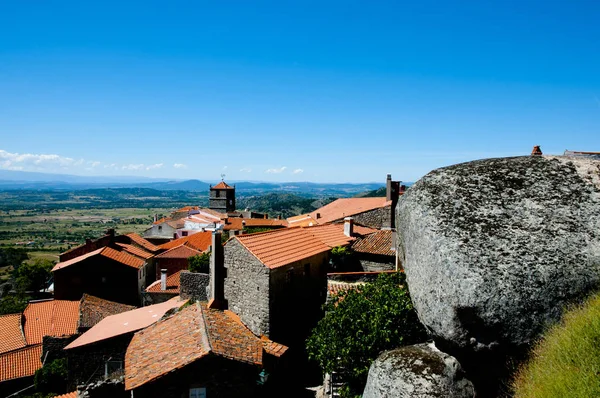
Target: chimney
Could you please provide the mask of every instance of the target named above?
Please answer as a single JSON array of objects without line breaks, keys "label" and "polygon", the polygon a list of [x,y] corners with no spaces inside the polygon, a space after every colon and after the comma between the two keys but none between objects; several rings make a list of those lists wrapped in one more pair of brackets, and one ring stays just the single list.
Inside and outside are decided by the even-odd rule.
[{"label": "chimney", "polygon": [[263,219],[268,219],[268,214],[266,213],[263,214]]},{"label": "chimney", "polygon": [[533,147],[531,154],[531,156],[541,156],[543,154],[539,145],[538,147],[537,145]]},{"label": "chimney", "polygon": [[161,291],[163,291],[167,290],[167,269],[161,269]]},{"label": "chimney", "polygon": [[159,214],[155,213],[153,218],[153,222],[159,221],[158,220],[158,215]]},{"label": "chimney", "polygon": [[212,241],[210,261],[209,282],[210,295],[209,297],[208,308],[217,309],[227,309],[227,304],[224,295],[224,281],[225,277],[224,260],[224,251],[221,242],[221,233],[216,231],[212,232]]},{"label": "chimney", "polygon": [[344,219],[344,235],[348,237],[353,237],[353,218],[351,217],[347,217],[345,218]]}]

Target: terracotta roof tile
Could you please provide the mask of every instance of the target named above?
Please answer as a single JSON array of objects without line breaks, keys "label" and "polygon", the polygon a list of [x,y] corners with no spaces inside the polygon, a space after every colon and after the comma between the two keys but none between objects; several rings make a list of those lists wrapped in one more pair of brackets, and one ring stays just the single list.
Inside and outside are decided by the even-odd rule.
[{"label": "terracotta roof tile", "polygon": [[157,259],[168,258],[186,259],[193,256],[202,254],[202,252],[190,247],[186,243],[173,248],[166,251],[156,256]]},{"label": "terracotta roof tile", "polygon": [[330,250],[324,243],[302,228],[286,228],[262,233],[243,235],[234,237],[267,267],[274,268],[307,258],[320,253],[326,252]]},{"label": "terracotta roof tile", "polygon": [[[391,206],[391,201],[387,201],[385,197],[370,197],[368,198],[344,198],[338,199],[312,212],[304,217],[309,217],[318,224],[324,224],[343,219],[343,218],[379,208]],[[299,216],[293,218],[288,220],[291,226],[295,226]]]},{"label": "terracotta roof tile", "polygon": [[56,396],[53,398],[77,398],[77,391],[74,391],[69,393]]},{"label": "terracotta roof tile", "polygon": [[113,260],[137,269],[141,268],[145,263],[145,261],[133,255],[126,252],[125,250],[119,251],[110,247],[105,247],[67,261],[57,263],[51,271],[54,272],[82,261],[94,256],[99,255]]},{"label": "terracotta roof tile", "polygon": [[143,259],[148,259],[154,256],[154,254],[135,246],[121,243],[117,243],[117,245],[127,252]]},{"label": "terracotta roof tile", "polygon": [[211,187],[214,189],[234,189],[234,187],[230,186],[223,181],[222,181],[217,184],[217,185]]},{"label": "terracotta roof tile", "polygon": [[142,329],[158,321],[169,309],[180,307],[188,301],[179,300],[179,296],[168,301],[132,310],[109,316],[103,319],[89,330],[65,347],[65,349],[70,349],[93,343]]},{"label": "terracotta roof tile", "polygon": [[185,244],[199,251],[203,252],[208,250],[211,245],[212,241],[212,232],[198,232],[191,235],[170,241],[160,246],[161,249],[171,249],[179,246]]},{"label": "terracotta roof tile", "polygon": [[110,301],[86,294],[84,294],[80,302],[79,312],[80,314],[78,328],[91,328],[105,318],[109,316],[132,310],[136,308],[135,306],[128,305]]},{"label": "terracotta roof tile", "polygon": [[28,345],[41,343],[43,336],[52,336],[56,337],[66,335],[71,335],[76,333],[79,319],[79,301],[56,300],[50,299],[51,300],[30,301],[23,313],[25,319],[24,326],[24,331],[25,339]]},{"label": "terracotta roof tile", "polygon": [[289,227],[302,227],[318,225],[317,221],[313,219],[309,214],[305,215],[294,216],[287,219]]},{"label": "terracotta roof tile", "polygon": [[0,382],[24,377],[31,376],[39,369],[42,367],[41,357],[42,353],[42,344],[36,344],[13,351],[5,353],[0,355]]},{"label": "terracotta roof tile", "polygon": [[365,283],[361,282],[357,282],[353,283],[333,281],[328,281],[328,295],[331,297],[342,292],[352,289],[357,289]]},{"label": "terracotta roof tile", "polygon": [[159,219],[158,220],[153,222],[154,225],[156,225],[172,220],[172,218],[170,217],[163,217]]},{"label": "terracotta roof tile", "polygon": [[203,305],[196,303],[142,331],[135,334],[127,350],[125,358],[125,390],[131,390],[161,377],[194,362],[210,353],[234,360],[260,366],[263,362],[263,350],[269,350],[276,356],[282,355],[288,348],[266,339],[264,340],[256,336],[237,319],[226,311],[208,309]]},{"label": "terracotta roof tile", "polygon": [[146,292],[151,293],[170,293],[179,294],[180,290],[180,277],[181,271],[179,271],[167,277],[166,283],[168,288],[165,290],[161,290],[161,279],[154,282],[146,288]]},{"label": "terracotta roof tile", "polygon": [[22,328],[22,313],[16,314],[0,315],[0,353],[14,350],[25,347],[26,343]]},{"label": "terracotta roof tile", "polygon": [[139,235],[134,233],[130,233],[125,236],[129,237],[132,242],[151,252],[156,252],[160,250],[160,248],[151,243]]},{"label": "terracotta roof tile", "polygon": [[380,230],[356,241],[352,246],[352,250],[355,252],[391,256],[395,256],[395,252],[392,248],[392,240],[393,234],[391,230]]},{"label": "terracotta roof tile", "polygon": [[230,230],[241,230],[245,227],[266,227],[279,228],[288,226],[288,220],[283,220],[275,219],[245,218],[231,217],[226,220],[225,224],[223,229],[227,231]]}]

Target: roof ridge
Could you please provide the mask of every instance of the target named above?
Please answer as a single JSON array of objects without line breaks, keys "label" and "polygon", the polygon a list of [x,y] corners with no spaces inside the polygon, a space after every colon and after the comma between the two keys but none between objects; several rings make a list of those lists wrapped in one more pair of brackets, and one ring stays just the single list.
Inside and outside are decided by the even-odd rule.
[{"label": "roof ridge", "polygon": [[203,345],[203,348],[206,348],[208,353],[214,352],[212,345],[210,341],[209,329],[205,317],[204,311],[201,305],[197,301],[196,305],[196,309],[200,312],[201,323],[200,332],[200,344]]}]

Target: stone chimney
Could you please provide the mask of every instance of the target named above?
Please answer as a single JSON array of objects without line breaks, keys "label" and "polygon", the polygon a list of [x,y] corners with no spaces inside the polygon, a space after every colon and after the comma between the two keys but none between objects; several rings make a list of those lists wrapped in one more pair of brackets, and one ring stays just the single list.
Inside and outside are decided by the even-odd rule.
[{"label": "stone chimney", "polygon": [[167,290],[167,269],[161,269],[161,291],[163,291]]},{"label": "stone chimney", "polygon": [[540,147],[540,146],[534,146],[531,153],[531,156],[541,156],[543,154]]},{"label": "stone chimney", "polygon": [[354,232],[353,230],[353,226],[354,222],[352,217],[348,217],[344,218],[344,235],[348,237],[353,237]]},{"label": "stone chimney", "polygon": [[217,309],[227,309],[227,304],[224,295],[224,280],[225,276],[224,259],[224,251],[223,246],[221,243],[221,233],[216,231],[212,232],[212,241],[210,261],[209,280],[209,285],[210,293],[209,297],[208,308]]}]

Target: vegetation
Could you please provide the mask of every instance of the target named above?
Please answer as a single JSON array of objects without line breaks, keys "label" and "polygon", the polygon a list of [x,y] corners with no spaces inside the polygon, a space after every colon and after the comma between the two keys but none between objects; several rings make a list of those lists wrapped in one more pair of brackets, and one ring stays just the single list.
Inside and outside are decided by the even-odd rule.
[{"label": "vegetation", "polygon": [[29,297],[21,294],[12,294],[3,296],[0,300],[0,315],[20,313],[25,309],[29,301]]},{"label": "vegetation", "polygon": [[237,199],[237,207],[241,209],[248,208],[254,211],[267,213],[272,217],[280,216],[285,218],[311,212],[316,209],[336,199],[334,198],[326,198],[316,199],[313,197],[307,197],[289,193],[269,193],[264,195],[243,197]]},{"label": "vegetation", "polygon": [[331,252],[331,264],[334,271],[339,271],[343,269],[351,262],[353,252],[348,248],[344,246],[339,246],[333,248]]},{"label": "vegetation", "polygon": [[15,288],[17,292],[38,291],[45,289],[52,277],[51,271],[55,264],[54,262],[46,259],[38,258],[31,262],[24,262],[13,270],[13,276],[15,283]]},{"label": "vegetation", "polygon": [[411,302],[403,273],[381,274],[376,281],[362,285],[356,289],[350,289],[335,296],[325,307],[326,315],[312,332],[307,341],[307,349],[310,359],[317,361],[324,373],[338,372],[343,374],[345,385],[344,396],[360,396],[364,387],[371,363],[381,352],[401,346],[422,342],[426,339],[426,333],[418,319]]},{"label": "vegetation", "polygon": [[34,381],[35,388],[38,393],[47,394],[46,396],[53,394],[61,394],[66,393],[67,387],[66,381],[68,374],[67,359],[57,359],[45,365],[40,369],[35,372]]},{"label": "vegetation", "polygon": [[385,186],[374,190],[368,191],[357,194],[355,197],[385,197],[387,193],[387,189]]},{"label": "vegetation", "polygon": [[600,294],[588,300],[584,305],[574,308],[566,313],[561,323],[551,328],[533,350],[531,359],[518,370],[513,386],[516,398],[547,398],[560,397],[583,398],[600,396]]},{"label": "vegetation", "polygon": [[189,263],[188,270],[191,272],[205,273],[207,274],[209,273],[210,253],[206,252],[199,255],[196,255],[188,258],[188,265]]}]

